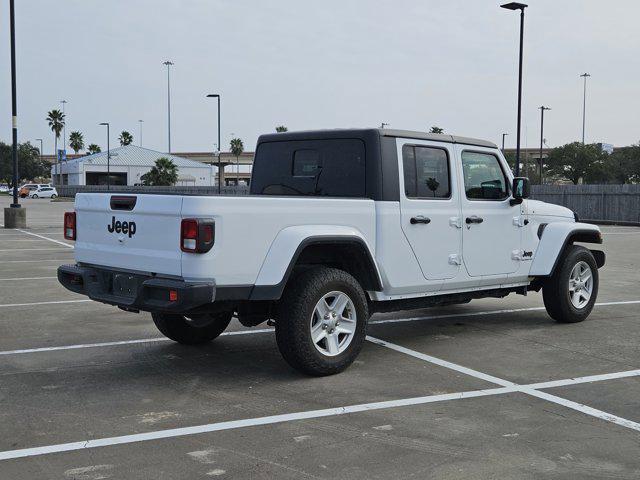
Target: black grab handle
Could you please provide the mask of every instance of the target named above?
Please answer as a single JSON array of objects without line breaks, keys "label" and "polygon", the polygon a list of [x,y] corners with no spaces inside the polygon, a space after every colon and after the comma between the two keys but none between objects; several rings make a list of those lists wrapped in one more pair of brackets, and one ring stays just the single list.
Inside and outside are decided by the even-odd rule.
[{"label": "black grab handle", "polygon": [[410,223],[414,225],[417,224],[428,224],[432,221],[428,218],[423,216],[416,216],[418,217],[413,217],[410,219]]},{"label": "black grab handle", "polygon": [[467,217],[465,221],[466,221],[467,224],[479,224],[483,222],[483,218],[479,217]]}]

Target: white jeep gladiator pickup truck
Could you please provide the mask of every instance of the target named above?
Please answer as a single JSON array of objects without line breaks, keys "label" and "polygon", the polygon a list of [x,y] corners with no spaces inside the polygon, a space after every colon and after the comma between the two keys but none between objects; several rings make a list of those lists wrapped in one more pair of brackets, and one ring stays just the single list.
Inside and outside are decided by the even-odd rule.
[{"label": "white jeep gladiator pickup truck", "polygon": [[58,267],[58,280],[70,290],[131,312],[148,311],[162,334],[182,344],[207,343],[221,334],[235,315],[245,327],[274,322],[278,347],[288,364],[311,375],[327,375],[342,371],[352,363],[363,346],[368,319],[372,313],[413,309],[542,290],[546,311],[558,322],[580,322],[592,311],[598,290],[598,269],[604,265],[605,254],[574,243],[603,243],[598,226],[581,223],[570,209],[529,199],[529,179],[514,178],[499,148],[487,141],[448,135],[382,129],[346,129],[269,134],[258,138],[249,196],[205,196],[105,193],[78,194],[74,211],[64,215],[65,238],[75,241],[75,264]]}]

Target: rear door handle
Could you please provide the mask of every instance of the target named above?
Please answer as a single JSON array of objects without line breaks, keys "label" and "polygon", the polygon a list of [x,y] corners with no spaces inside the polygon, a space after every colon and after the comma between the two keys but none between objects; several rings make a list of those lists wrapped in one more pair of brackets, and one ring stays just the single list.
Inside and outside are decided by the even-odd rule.
[{"label": "rear door handle", "polygon": [[421,215],[417,216],[410,219],[410,223],[413,225],[418,224],[428,224],[431,222],[430,218],[425,217]]},{"label": "rear door handle", "polygon": [[483,218],[475,216],[470,216],[472,217],[467,217],[465,221],[467,225],[468,224],[478,224],[483,223]]}]

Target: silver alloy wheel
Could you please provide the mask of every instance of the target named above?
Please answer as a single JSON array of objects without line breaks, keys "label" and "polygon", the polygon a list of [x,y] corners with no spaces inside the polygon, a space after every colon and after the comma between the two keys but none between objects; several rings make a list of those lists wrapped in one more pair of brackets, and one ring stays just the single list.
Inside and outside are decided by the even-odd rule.
[{"label": "silver alloy wheel", "polygon": [[585,261],[579,261],[572,269],[569,278],[569,297],[572,304],[576,309],[581,309],[587,305],[591,297],[593,290],[593,277],[591,268]]},{"label": "silver alloy wheel", "polygon": [[326,356],[337,356],[346,350],[354,337],[357,326],[357,315],[353,301],[344,292],[333,291],[324,295],[317,303],[311,316],[310,325],[312,341],[319,352]]}]

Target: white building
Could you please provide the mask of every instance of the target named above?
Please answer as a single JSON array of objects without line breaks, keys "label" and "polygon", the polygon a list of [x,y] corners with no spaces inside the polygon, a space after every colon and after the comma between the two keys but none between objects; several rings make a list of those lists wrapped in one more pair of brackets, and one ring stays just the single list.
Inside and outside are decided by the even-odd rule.
[{"label": "white building", "polygon": [[141,176],[150,171],[157,159],[164,157],[169,158],[178,168],[178,180],[175,185],[198,186],[209,186],[213,184],[214,178],[213,167],[199,162],[133,145],[129,145],[110,150],[109,169],[107,166],[108,161],[106,152],[83,156],[51,167],[52,180],[56,174],[56,184],[71,185],[107,185],[107,168],[108,168],[111,185],[134,185],[142,183]]}]

